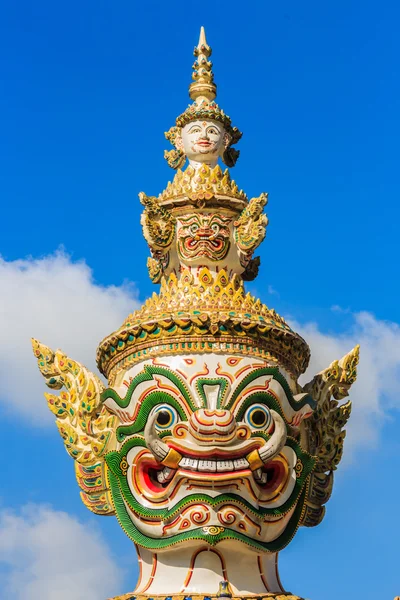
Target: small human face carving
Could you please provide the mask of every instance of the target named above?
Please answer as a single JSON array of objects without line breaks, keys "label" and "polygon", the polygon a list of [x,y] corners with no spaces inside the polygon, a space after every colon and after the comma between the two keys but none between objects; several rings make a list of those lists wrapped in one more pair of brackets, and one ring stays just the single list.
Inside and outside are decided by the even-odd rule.
[{"label": "small human face carving", "polygon": [[181,133],[181,137],[178,142],[191,163],[205,163],[213,167],[217,163],[219,156],[221,156],[229,143],[229,136],[222,125],[215,121],[209,120],[199,121],[191,122],[184,126]]}]

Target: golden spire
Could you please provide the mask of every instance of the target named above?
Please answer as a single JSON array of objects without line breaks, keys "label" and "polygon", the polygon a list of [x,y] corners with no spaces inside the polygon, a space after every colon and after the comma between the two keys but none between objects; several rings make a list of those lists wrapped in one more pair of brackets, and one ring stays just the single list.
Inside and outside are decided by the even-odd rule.
[{"label": "golden spire", "polygon": [[212,71],[212,62],[208,60],[208,59],[212,53],[211,47],[207,44],[204,27],[202,26],[200,30],[200,34],[198,46],[194,50],[194,55],[196,56],[196,60],[193,66],[192,82],[189,88],[189,92],[190,98],[199,104],[204,100],[211,101],[215,99],[216,95],[216,85],[213,81],[214,77]]}]

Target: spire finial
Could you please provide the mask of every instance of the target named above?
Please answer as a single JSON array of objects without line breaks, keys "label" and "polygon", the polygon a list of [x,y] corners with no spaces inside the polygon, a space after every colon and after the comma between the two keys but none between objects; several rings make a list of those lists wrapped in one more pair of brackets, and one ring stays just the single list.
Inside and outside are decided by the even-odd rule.
[{"label": "spire finial", "polygon": [[200,34],[198,46],[194,48],[194,53],[196,60],[193,66],[193,72],[192,77],[193,81],[189,88],[189,92],[190,98],[199,104],[204,100],[213,101],[216,96],[216,85],[213,81],[214,77],[212,71],[212,62],[208,60],[208,59],[212,53],[212,48],[207,44],[204,26],[202,26],[200,30]]}]

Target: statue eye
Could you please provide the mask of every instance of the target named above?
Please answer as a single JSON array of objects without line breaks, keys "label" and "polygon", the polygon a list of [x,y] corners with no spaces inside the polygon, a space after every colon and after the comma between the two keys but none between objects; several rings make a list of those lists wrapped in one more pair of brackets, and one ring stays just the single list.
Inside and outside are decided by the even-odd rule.
[{"label": "statue eye", "polygon": [[198,127],[194,127],[196,128],[192,128],[189,132],[189,134],[194,134],[202,132],[200,131],[202,130]]},{"label": "statue eye", "polygon": [[197,232],[199,228],[200,227],[196,224],[194,224],[190,226],[189,230],[192,235],[195,235]]},{"label": "statue eye", "polygon": [[211,225],[211,228],[214,233],[218,233],[220,228],[221,227],[217,224],[215,223]]},{"label": "statue eye", "polygon": [[207,133],[210,134],[214,135],[218,135],[218,133],[219,133],[217,129],[213,127],[211,127],[207,129]]},{"label": "statue eye", "polygon": [[268,429],[271,423],[272,419],[271,413],[267,407],[261,404],[255,404],[248,408],[245,414],[245,420],[252,428],[257,429]]},{"label": "statue eye", "polygon": [[165,404],[164,405],[160,405],[156,407],[154,412],[157,416],[155,424],[157,428],[161,430],[170,429],[178,420],[178,415],[176,410],[169,405]]}]

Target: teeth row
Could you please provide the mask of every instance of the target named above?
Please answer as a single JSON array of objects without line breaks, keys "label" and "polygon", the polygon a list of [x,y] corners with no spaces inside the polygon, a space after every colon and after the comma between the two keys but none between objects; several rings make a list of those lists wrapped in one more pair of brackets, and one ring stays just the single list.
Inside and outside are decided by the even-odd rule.
[{"label": "teeth row", "polygon": [[[208,472],[220,472],[247,469],[249,466],[248,461],[244,458],[232,460],[225,460],[221,461],[213,460],[201,460],[185,457],[180,460],[179,466],[183,468],[195,471]],[[159,483],[165,483],[172,479],[175,472],[175,470],[165,466],[162,471],[157,471],[157,479]],[[255,479],[261,484],[267,483],[268,475],[260,468],[253,472]]]},{"label": "teeth row", "polygon": [[247,469],[249,466],[248,461],[244,458],[232,460],[201,460],[185,457],[180,460],[179,466],[183,468],[195,471],[210,472],[220,472]]}]

